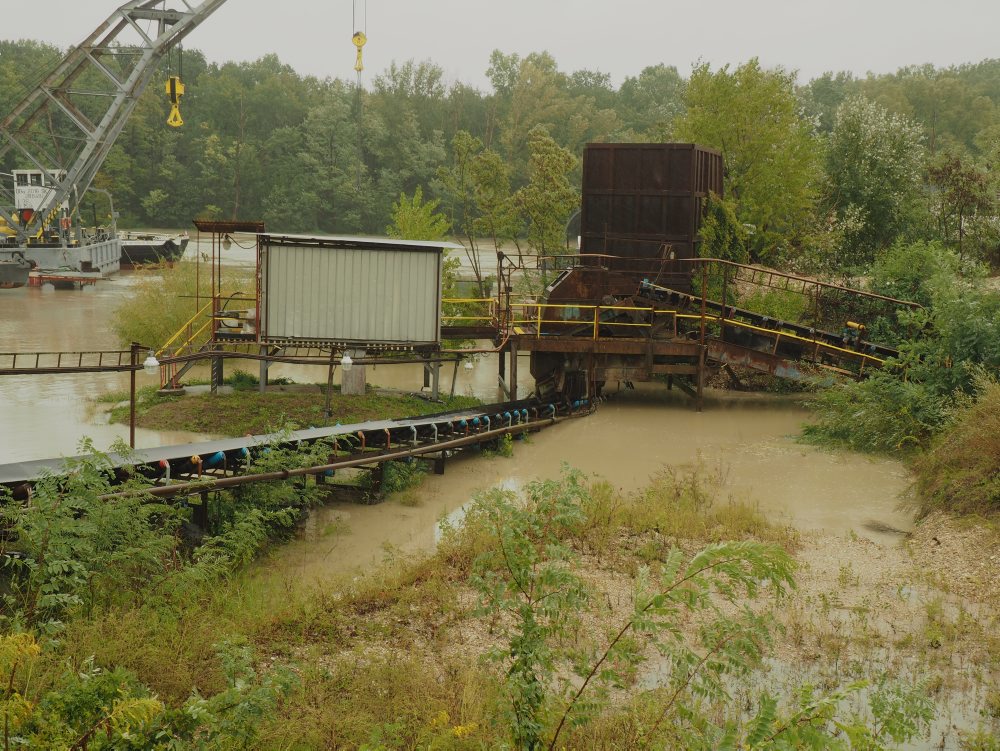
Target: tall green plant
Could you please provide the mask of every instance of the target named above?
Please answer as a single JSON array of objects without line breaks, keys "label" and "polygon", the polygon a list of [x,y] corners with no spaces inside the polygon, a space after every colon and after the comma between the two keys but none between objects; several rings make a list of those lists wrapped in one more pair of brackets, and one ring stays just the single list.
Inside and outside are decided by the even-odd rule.
[{"label": "tall green plant", "polygon": [[802,112],[795,89],[795,74],[779,68],[764,69],[756,58],[731,70],[727,65],[713,72],[707,63],[696,65],[684,93],[685,112],[675,120],[674,138],[716,148],[722,151],[726,167],[725,196],[733,204],[740,221],[750,224],[756,229],[750,241],[751,258],[755,261],[774,256],[780,246],[795,240],[807,227],[818,193],[820,174],[820,147],[812,132],[812,125]]},{"label": "tall green plant", "polygon": [[[136,342],[156,349],[165,343],[208,302],[211,292],[211,272],[207,265],[189,261],[181,261],[170,268],[138,272],[138,279],[134,286],[134,292],[120,303],[113,313],[111,326],[121,346]],[[253,270],[227,266],[224,273],[223,295],[237,297],[253,295]],[[209,319],[207,313],[191,329],[191,335]],[[247,307],[249,303],[234,303],[232,307]]]},{"label": "tall green plant", "polygon": [[577,158],[553,139],[545,128],[537,126],[529,133],[529,149],[528,184],[518,190],[514,197],[515,203],[528,222],[527,237],[528,243],[541,259],[565,252],[566,239],[565,232],[567,222],[579,204],[579,194],[568,178],[577,166]]},{"label": "tall green plant", "polygon": [[418,185],[410,198],[404,193],[400,195],[398,201],[392,205],[392,223],[384,230],[389,237],[423,241],[443,240],[451,230],[451,224],[446,217],[437,210],[439,204],[438,200],[424,200],[422,188]]}]

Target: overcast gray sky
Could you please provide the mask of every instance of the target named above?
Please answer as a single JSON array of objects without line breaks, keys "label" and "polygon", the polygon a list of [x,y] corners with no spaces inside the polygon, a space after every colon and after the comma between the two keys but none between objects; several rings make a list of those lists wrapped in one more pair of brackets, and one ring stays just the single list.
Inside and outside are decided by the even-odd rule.
[{"label": "overcast gray sky", "polygon": [[[395,61],[431,59],[444,68],[447,78],[487,88],[485,72],[492,49],[522,54],[547,49],[565,72],[585,67],[609,73],[615,85],[649,65],[665,62],[687,75],[692,63],[702,58],[714,67],[758,56],[764,65],[797,69],[803,82],[827,70],[850,70],[857,74],[891,72],[904,65],[930,63],[942,66],[1000,56],[1000,2],[993,0],[723,0],[702,3],[675,0],[355,0],[359,9],[367,5],[366,81]],[[250,60],[272,51],[302,74],[353,78],[352,0],[230,0],[189,37],[185,46],[201,48],[213,61]],[[5,13],[0,35],[8,39],[34,38],[63,47],[80,42],[124,0],[31,0],[18,11]],[[167,0],[168,7],[180,6],[179,0]]]}]

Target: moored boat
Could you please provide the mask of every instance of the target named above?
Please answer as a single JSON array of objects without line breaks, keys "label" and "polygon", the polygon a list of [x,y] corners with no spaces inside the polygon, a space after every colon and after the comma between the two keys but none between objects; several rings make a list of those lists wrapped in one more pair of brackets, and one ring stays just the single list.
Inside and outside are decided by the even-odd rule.
[{"label": "moored boat", "polygon": [[178,260],[183,254],[189,242],[189,237],[186,232],[177,234],[164,234],[124,231],[118,233],[121,244],[121,265],[133,267],[153,263]]},{"label": "moored boat", "polygon": [[29,273],[33,267],[32,263],[25,258],[24,254],[18,251],[13,251],[0,256],[0,289],[7,289],[18,288],[26,285],[29,278]]}]

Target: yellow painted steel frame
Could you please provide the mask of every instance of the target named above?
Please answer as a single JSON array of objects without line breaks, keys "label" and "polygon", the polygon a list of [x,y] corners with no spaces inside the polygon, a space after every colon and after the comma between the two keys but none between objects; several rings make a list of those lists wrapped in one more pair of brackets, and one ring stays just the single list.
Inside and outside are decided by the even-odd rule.
[{"label": "yellow painted steel frame", "polygon": [[[837,346],[815,339],[784,331],[766,328],[743,322],[714,315],[681,313],[671,309],[658,309],[643,307],[559,304],[539,303],[521,303],[512,305],[512,308],[520,308],[523,317],[529,309],[538,309],[531,318],[513,318],[511,325],[535,324],[535,338],[541,338],[541,324],[565,325],[590,323],[592,327],[592,338],[596,340],[598,336],[599,326],[613,326],[651,328],[654,323],[603,322],[599,320],[600,311],[607,310],[633,311],[657,316],[670,315],[676,320],[682,319],[712,322],[759,332],[776,337],[775,347],[781,338],[810,344],[828,351],[836,352],[849,357],[859,359],[862,363],[869,362],[883,365],[886,361],[873,355]],[[551,309],[593,310],[593,317],[590,321],[580,320],[549,319],[543,317],[543,311]]]}]

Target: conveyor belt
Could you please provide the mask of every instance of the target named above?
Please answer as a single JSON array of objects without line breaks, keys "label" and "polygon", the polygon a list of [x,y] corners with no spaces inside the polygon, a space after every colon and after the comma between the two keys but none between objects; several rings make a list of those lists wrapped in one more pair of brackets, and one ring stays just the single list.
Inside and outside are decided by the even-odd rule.
[{"label": "conveyor belt", "polygon": [[[587,403],[540,402],[531,398],[423,416],[306,429],[289,432],[231,438],[137,450],[131,457],[119,454],[108,454],[110,468],[137,466],[154,479],[200,476],[213,470],[233,472],[256,450],[273,445],[290,447],[322,440],[336,441],[335,445],[360,452],[376,448],[387,450],[397,446],[419,444],[424,447],[463,435],[472,435],[505,426],[523,425],[538,418],[563,414],[586,407]],[[0,485],[16,487],[32,482],[46,475],[63,473],[66,463],[89,458],[78,456],[18,462],[0,465]]]}]

